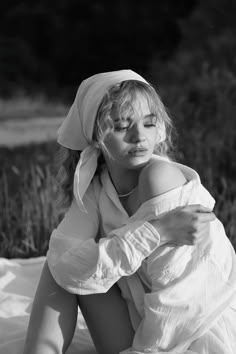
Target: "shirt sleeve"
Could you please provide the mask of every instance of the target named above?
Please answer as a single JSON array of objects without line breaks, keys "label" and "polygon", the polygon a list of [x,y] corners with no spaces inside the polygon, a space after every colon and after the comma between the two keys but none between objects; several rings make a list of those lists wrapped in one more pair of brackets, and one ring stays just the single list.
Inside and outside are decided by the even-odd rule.
[{"label": "shirt sleeve", "polygon": [[[222,224],[216,220],[211,223],[210,234],[205,236],[204,244],[193,247],[189,246],[173,247],[167,245],[160,247],[151,254],[148,260],[148,273],[152,282],[152,288],[150,293],[145,294],[143,312],[143,318],[135,334],[132,348],[128,349],[119,354],[143,354],[148,352],[153,354],[168,353],[196,354],[203,351],[191,351],[191,344],[204,334],[214,323],[231,303],[235,297],[236,283],[236,268],[234,251],[226,236]],[[207,348],[213,345],[205,342],[207,352]],[[222,352],[222,347],[213,352]]]},{"label": "shirt sleeve", "polygon": [[135,221],[130,224],[114,230],[109,234],[107,238],[100,238],[98,243],[96,243],[96,237],[99,231],[99,212],[96,205],[96,201],[91,189],[84,199],[84,202],[88,213],[81,212],[74,200],[72,204],[58,228],[54,230],[51,236],[47,256],[47,261],[51,272],[56,282],[71,293],[86,294],[102,293],[108,291],[110,287],[122,277],[132,274],[140,267],[142,260],[148,256],[155,248],[159,246],[160,240],[159,234],[155,228],[149,223],[144,221]]}]

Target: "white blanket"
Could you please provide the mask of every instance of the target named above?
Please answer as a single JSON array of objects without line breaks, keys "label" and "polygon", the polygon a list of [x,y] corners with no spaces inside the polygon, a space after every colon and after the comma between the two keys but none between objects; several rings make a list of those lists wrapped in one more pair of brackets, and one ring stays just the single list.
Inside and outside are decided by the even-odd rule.
[{"label": "white blanket", "polygon": [[[45,261],[45,257],[25,259],[15,259],[9,260],[4,258],[0,258],[0,354],[22,354],[27,327],[33,299],[37,286],[43,265]],[[70,354],[96,354],[96,352],[87,328],[81,313],[79,311],[78,316],[77,327],[73,341],[67,353]]]}]

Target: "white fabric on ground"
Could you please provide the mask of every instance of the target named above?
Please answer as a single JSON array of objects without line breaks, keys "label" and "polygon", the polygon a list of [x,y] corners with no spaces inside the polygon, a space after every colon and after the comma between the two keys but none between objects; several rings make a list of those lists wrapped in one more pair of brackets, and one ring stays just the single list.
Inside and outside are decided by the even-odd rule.
[{"label": "white fabric on ground", "polygon": [[[0,258],[0,354],[22,354],[23,350],[24,342],[34,295],[37,287],[43,265],[45,261],[45,257],[25,259],[15,259],[9,260],[4,258]],[[70,354],[96,354],[96,352],[89,333],[81,313],[79,310],[76,332],[72,343],[67,353]]]}]

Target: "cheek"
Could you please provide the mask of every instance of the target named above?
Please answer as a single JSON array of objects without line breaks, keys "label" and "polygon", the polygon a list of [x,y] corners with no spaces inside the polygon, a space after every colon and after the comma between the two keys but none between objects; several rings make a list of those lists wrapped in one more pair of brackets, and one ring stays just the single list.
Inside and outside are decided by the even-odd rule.
[{"label": "cheek", "polygon": [[149,136],[149,140],[151,144],[152,145],[156,145],[158,142],[158,133],[157,129],[153,129],[152,135],[151,133]]},{"label": "cheek", "polygon": [[122,141],[119,139],[115,137],[112,136],[110,137],[105,140],[105,144],[107,149],[112,155],[116,155],[116,152],[120,151],[122,147]]}]

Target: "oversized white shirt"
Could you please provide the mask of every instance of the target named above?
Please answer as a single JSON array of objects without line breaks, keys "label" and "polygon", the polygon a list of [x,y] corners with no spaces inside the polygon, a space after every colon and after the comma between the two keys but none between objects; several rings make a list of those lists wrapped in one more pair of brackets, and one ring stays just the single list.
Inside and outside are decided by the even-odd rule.
[{"label": "oversized white shirt", "polygon": [[234,251],[218,219],[210,223],[210,231],[199,245],[178,247],[169,245],[159,246],[159,234],[148,221],[163,213],[181,205],[200,203],[213,209],[214,200],[202,185],[196,172],[185,166],[177,164],[184,174],[188,182],[184,185],[144,203],[133,216],[130,218],[120,202],[107,170],[103,171],[100,177],[95,177],[85,196],[84,201],[88,213],[81,212],[74,201],[58,228],[52,232],[47,258],[50,269],[56,281],[71,293],[88,294],[105,292],[117,281],[127,302],[133,327],[136,331],[132,347],[121,354],[165,353],[180,354],[234,354],[236,345],[236,294],[236,263]]}]

